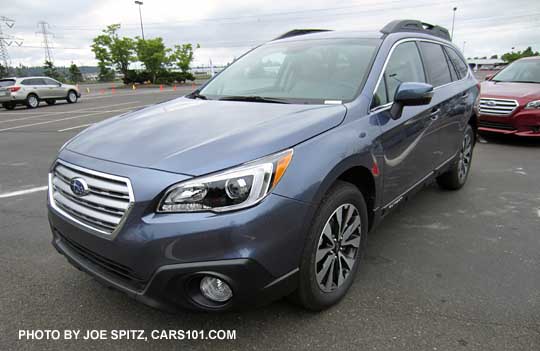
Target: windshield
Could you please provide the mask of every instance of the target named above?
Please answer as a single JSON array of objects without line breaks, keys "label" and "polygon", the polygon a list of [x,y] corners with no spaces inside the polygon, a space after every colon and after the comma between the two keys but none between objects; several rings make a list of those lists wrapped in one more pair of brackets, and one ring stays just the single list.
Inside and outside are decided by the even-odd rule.
[{"label": "windshield", "polygon": [[7,79],[3,80],[0,80],[0,87],[6,87],[11,86],[15,84],[15,80]]},{"label": "windshield", "polygon": [[526,59],[524,60],[516,61],[504,69],[493,77],[492,81],[501,82],[521,82],[540,83],[540,59]]},{"label": "windshield", "polygon": [[260,97],[295,103],[322,103],[326,102],[339,103],[352,100],[360,89],[364,78],[368,72],[370,64],[380,40],[376,39],[326,39],[322,40],[305,40],[270,43],[257,48],[242,57],[221,73],[199,92],[208,99],[218,99],[230,97]]}]

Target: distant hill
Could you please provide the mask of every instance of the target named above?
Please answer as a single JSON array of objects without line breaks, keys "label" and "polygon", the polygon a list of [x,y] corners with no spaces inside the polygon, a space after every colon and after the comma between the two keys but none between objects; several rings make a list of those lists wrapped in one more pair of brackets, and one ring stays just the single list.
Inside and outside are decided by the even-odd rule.
[{"label": "distant hill", "polygon": [[[19,66],[14,69],[17,76],[25,77],[26,76],[39,76],[43,75],[43,67],[37,66],[33,67]],[[98,66],[79,66],[80,71],[83,75],[88,74],[98,74]],[[68,75],[68,67],[56,67],[58,71],[64,75]]]}]

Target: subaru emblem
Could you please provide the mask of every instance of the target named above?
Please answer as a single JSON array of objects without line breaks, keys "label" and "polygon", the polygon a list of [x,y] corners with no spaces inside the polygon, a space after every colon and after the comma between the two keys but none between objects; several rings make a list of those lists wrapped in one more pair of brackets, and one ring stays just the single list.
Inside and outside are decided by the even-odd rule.
[{"label": "subaru emblem", "polygon": [[70,188],[73,193],[78,196],[83,196],[88,195],[89,191],[89,188],[87,182],[82,178],[73,178],[70,183]]}]

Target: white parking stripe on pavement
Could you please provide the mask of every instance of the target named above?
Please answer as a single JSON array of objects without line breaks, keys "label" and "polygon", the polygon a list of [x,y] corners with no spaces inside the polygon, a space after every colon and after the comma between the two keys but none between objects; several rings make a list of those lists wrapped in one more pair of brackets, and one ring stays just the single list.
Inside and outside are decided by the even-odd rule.
[{"label": "white parking stripe on pavement", "polygon": [[95,107],[89,107],[87,108],[74,110],[57,112],[51,112],[40,114],[42,115],[24,117],[20,118],[15,118],[7,120],[0,120],[0,124],[3,123],[19,121],[24,120],[37,118],[50,116],[51,115],[63,114],[76,113],[82,113],[87,112],[91,110],[95,110],[105,108],[114,107],[131,104],[139,103],[141,101],[133,101],[129,102],[115,104]]},{"label": "white parking stripe on pavement", "polygon": [[7,198],[12,197],[19,196],[36,192],[44,191],[48,189],[48,186],[41,186],[39,187],[31,188],[12,192],[0,194],[0,199],[3,198]]},{"label": "white parking stripe on pavement", "polygon": [[50,120],[41,122],[34,123],[22,125],[6,128],[0,129],[0,132],[8,131],[18,129],[35,126],[53,123],[69,120],[92,116],[108,113],[117,112],[124,112],[129,111],[136,108],[146,106],[145,104],[140,106],[135,106],[122,109],[103,111],[96,112],[83,115],[68,117],[54,120]]},{"label": "white parking stripe on pavement", "polygon": [[86,127],[93,125],[91,124],[84,124],[82,125],[71,127],[66,128],[58,130],[58,132],[63,132],[72,130]]}]

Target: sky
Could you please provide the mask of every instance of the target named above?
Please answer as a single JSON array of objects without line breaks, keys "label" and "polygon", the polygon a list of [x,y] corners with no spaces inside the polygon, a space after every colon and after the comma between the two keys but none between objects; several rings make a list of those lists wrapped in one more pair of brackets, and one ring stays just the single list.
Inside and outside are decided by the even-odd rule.
[{"label": "sky", "polygon": [[[540,0],[359,0],[355,1],[349,0],[205,0],[189,1],[167,0],[143,0],[142,14],[146,38],[162,37],[168,46],[185,43],[201,44],[201,48],[196,50],[194,65],[208,65],[211,59],[214,65],[226,64],[252,47],[271,39],[289,30],[297,28],[323,28],[328,29],[378,31],[388,22],[395,19],[417,19],[452,29],[453,8],[457,7],[455,14],[454,43],[463,50],[466,57],[499,55],[512,50],[522,50],[529,46],[540,52]],[[52,55],[56,66],[69,65],[72,61],[78,65],[95,65],[96,61],[90,48],[92,38],[108,25],[114,23],[121,23],[120,34],[133,37],[141,34],[138,6],[131,0],[19,0],[10,2],[6,0],[0,8],[0,15],[15,20],[12,29],[0,22],[4,33],[25,40],[20,48],[13,42],[8,50],[12,65],[42,65],[45,57],[38,22],[43,21],[48,23],[47,30],[51,32]]]}]

